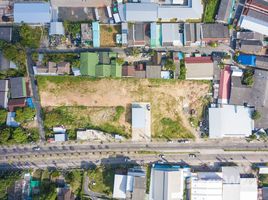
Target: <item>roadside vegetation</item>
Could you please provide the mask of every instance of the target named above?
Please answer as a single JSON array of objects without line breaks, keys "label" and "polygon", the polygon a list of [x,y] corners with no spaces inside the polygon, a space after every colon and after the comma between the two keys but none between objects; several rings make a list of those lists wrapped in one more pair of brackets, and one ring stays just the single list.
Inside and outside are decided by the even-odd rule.
[{"label": "roadside vegetation", "polygon": [[219,4],[220,1],[218,0],[203,0],[203,4],[205,8],[205,10],[203,18],[203,22],[208,23],[213,23],[215,20],[215,15],[216,15]]},{"label": "roadside vegetation", "polygon": [[46,65],[49,63],[47,62],[53,62],[57,63],[62,62],[68,62],[72,65],[70,66],[73,67],[80,68],[80,58],[79,54],[73,53],[45,53],[43,59],[43,64]]}]

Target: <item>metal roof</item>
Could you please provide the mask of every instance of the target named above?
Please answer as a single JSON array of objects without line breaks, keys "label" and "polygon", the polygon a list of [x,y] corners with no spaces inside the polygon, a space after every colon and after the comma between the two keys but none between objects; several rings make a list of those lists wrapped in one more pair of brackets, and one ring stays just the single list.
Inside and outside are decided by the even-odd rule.
[{"label": "metal roof", "polygon": [[57,142],[61,142],[66,141],[66,134],[64,133],[60,134],[54,134],[54,140]]},{"label": "metal roof", "polygon": [[15,3],[14,6],[14,21],[15,23],[19,23],[23,22],[25,23],[40,24],[49,23],[51,20],[51,13],[50,4],[48,3]]},{"label": "metal roof", "polygon": [[249,107],[230,105],[221,105],[221,107],[213,107],[209,108],[209,137],[212,138],[233,137],[246,137],[252,134],[252,131],[254,128],[253,122],[251,118],[252,109],[248,108]]},{"label": "metal roof", "polygon": [[13,77],[15,78],[10,78],[10,86],[11,98],[22,98],[27,96],[26,91],[26,86],[25,81],[23,77]]},{"label": "metal roof", "polygon": [[157,12],[158,4],[152,3],[126,3],[126,12],[125,10],[126,16],[126,21],[147,22],[152,22],[157,21]]},{"label": "metal roof", "polygon": [[115,174],[114,179],[113,197],[114,198],[125,199],[126,197],[126,189],[127,181],[127,177],[128,176],[124,175]]},{"label": "metal roof", "polygon": [[64,27],[62,22],[51,22],[50,24],[49,35],[64,35]]},{"label": "metal roof", "polygon": [[93,47],[100,47],[100,29],[99,22],[92,22],[93,39]]}]

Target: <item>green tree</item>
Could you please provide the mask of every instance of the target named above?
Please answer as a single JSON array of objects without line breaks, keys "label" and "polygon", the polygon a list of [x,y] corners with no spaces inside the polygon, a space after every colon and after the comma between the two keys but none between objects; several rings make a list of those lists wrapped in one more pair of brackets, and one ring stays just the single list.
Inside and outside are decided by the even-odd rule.
[{"label": "green tree", "polygon": [[252,114],[252,118],[253,120],[257,120],[261,118],[261,115],[259,111],[255,110]]},{"label": "green tree", "polygon": [[41,27],[37,27],[33,28],[26,24],[22,24],[19,31],[20,37],[20,43],[25,47],[34,48],[38,48],[40,46],[40,42],[42,33],[42,29]]},{"label": "green tree", "polygon": [[32,120],[33,117],[34,119],[35,114],[35,110],[29,107],[24,107],[26,108],[20,108],[16,109],[16,115],[15,120],[18,122],[23,123],[28,120]]},{"label": "green tree", "polygon": [[186,70],[188,69],[186,69],[184,61],[181,61],[180,66],[180,74],[179,79],[184,80],[186,79]]},{"label": "green tree", "polygon": [[243,75],[242,82],[244,84],[250,86],[252,86],[254,82],[254,77],[253,79],[254,71],[252,69],[249,69],[245,70]]},{"label": "green tree", "polygon": [[21,128],[16,128],[13,133],[12,136],[15,142],[18,143],[23,143],[27,142],[28,137],[24,130]]},{"label": "green tree", "polygon": [[11,133],[11,129],[10,128],[6,128],[2,130],[0,130],[0,143],[3,144],[7,144],[10,138]]},{"label": "green tree", "polygon": [[118,65],[123,65],[125,62],[123,58],[116,58],[116,61]]},{"label": "green tree", "polygon": [[1,127],[4,123],[5,124],[7,117],[7,111],[3,109],[0,109],[0,125]]},{"label": "green tree", "polygon": [[130,53],[131,53],[132,56],[137,57],[141,52],[139,48],[132,48]]},{"label": "green tree", "polygon": [[166,70],[175,71],[176,67],[173,60],[171,58],[167,59],[167,60],[165,64],[165,68]]}]

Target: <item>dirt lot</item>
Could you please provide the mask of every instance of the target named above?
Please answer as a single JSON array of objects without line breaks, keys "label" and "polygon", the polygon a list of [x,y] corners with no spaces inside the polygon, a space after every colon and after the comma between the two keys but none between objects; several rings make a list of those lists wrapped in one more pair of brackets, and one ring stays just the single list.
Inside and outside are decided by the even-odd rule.
[{"label": "dirt lot", "polygon": [[[152,134],[156,137],[188,137],[192,133],[196,135],[196,131],[190,124],[188,111],[194,108],[197,116],[201,114],[204,102],[204,98],[207,94],[209,90],[209,84],[207,83],[195,81],[177,81],[171,80],[167,81],[161,80],[133,79],[95,79],[72,77],[38,77],[38,83],[40,91],[41,103],[42,107],[73,106],[100,107],[109,107],[124,106],[126,111],[119,120],[121,126],[130,128],[131,118],[131,103],[135,101],[146,102],[151,102],[152,122]],[[165,135],[164,125],[170,124],[170,120],[172,120],[172,127],[168,127],[171,134]],[[176,130],[179,124],[180,131]],[[169,120],[163,120],[164,118]]]},{"label": "dirt lot", "polygon": [[103,46],[115,46],[116,44],[116,34],[120,33],[120,25],[101,25],[100,28],[100,45]]}]

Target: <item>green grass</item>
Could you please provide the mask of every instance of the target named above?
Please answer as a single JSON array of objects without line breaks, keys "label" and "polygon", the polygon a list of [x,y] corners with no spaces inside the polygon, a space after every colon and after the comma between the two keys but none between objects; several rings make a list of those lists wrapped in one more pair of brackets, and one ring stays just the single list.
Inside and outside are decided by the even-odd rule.
[{"label": "green grass", "polygon": [[161,126],[161,127],[158,133],[157,132],[157,136],[161,138],[161,137],[165,136],[167,139],[178,138],[187,138],[194,139],[194,135],[189,131],[181,124],[181,119],[173,120],[169,118],[163,118],[160,120]]},{"label": "green grass", "polygon": [[116,108],[116,112],[114,117],[113,120],[114,121],[118,121],[123,113],[125,112],[125,108],[122,106],[117,106]]},{"label": "green grass", "polygon": [[268,175],[266,174],[260,174],[259,176],[260,186],[264,187],[268,187]]},{"label": "green grass", "polygon": [[219,1],[220,0],[204,0],[205,10],[203,20],[203,22],[208,23],[213,23],[215,20],[215,16],[217,12]]},{"label": "green grass", "polygon": [[17,172],[11,171],[9,172],[1,172],[0,177],[0,199],[7,199],[7,191],[6,189],[12,186],[15,182],[16,181],[20,179],[21,175],[21,171],[15,171]]}]

